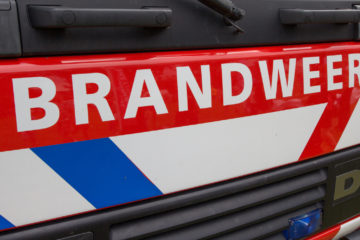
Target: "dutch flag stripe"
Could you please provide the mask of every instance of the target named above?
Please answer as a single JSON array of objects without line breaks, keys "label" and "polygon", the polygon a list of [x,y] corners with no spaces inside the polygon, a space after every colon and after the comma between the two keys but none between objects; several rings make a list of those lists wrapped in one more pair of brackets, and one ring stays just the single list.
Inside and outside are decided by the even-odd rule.
[{"label": "dutch flag stripe", "polygon": [[0,231],[4,229],[6,229],[14,227],[14,225],[12,224],[6,219],[2,216],[0,214]]},{"label": "dutch flag stripe", "polygon": [[83,197],[79,193],[29,149],[22,150],[10,151],[1,153],[0,170],[0,190],[1,194],[0,203],[0,214],[15,226],[18,226],[82,212],[88,211],[95,208]]},{"label": "dutch flag stripe", "polygon": [[31,150],[36,154],[92,204],[96,208],[102,208],[151,197],[160,195],[162,194],[157,187],[148,180],[142,173],[121,151],[116,145],[107,138],[103,139],[92,140],[65,144],[34,148]]}]

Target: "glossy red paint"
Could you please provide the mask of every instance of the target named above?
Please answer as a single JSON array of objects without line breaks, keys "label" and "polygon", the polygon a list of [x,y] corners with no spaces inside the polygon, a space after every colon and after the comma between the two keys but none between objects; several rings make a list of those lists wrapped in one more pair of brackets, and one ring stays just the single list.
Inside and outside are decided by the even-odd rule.
[{"label": "glossy red paint", "polygon": [[305,240],[324,240],[341,239],[345,236],[352,233],[354,231],[359,230],[359,223],[360,215],[358,215],[354,217],[345,221],[326,230],[308,238]]},{"label": "glossy red paint", "polygon": [[[293,46],[260,47],[254,48],[147,53],[80,56],[25,58],[0,61],[0,76],[1,80],[0,97],[0,151],[12,150],[100,138],[203,123],[260,114],[325,103],[329,103],[300,159],[306,159],[334,151],[336,145],[345,127],[360,96],[360,89],[357,79],[353,88],[348,88],[348,66],[347,53],[360,53],[360,44],[355,42],[344,43],[299,45]],[[25,77],[48,77],[55,83],[57,91],[55,98],[51,101],[60,108],[60,117],[57,123],[47,129],[19,132],[17,130],[12,79]],[[109,77],[112,89],[106,98],[116,120],[103,122],[96,107],[89,104],[89,124],[76,125],[75,120],[72,75],[82,73],[102,73]],[[135,118],[123,119],[126,110],[136,71],[141,69],[151,69],[169,113],[157,115],[153,107],[141,107]],[[180,112],[178,106],[178,96],[176,67],[189,66],[201,87],[201,65],[209,65],[211,76],[212,107],[201,109],[188,89],[189,103],[189,110]],[[242,63],[249,67],[252,73],[253,85],[251,94],[247,100],[238,104],[224,106],[221,67],[223,63]],[[274,59],[284,59],[286,75],[290,58],[296,58],[295,80],[293,95],[289,97],[283,97],[279,85],[276,98],[270,100],[266,99],[258,61],[268,60],[270,77]],[[312,84],[321,86],[321,93],[304,94],[302,58],[316,56],[320,57],[320,63],[313,65],[311,69],[320,71],[320,77],[312,80]],[[342,76],[335,77],[335,82],[343,82],[343,89],[327,91],[327,80],[326,57],[330,55],[342,55],[343,62],[334,64],[336,68],[342,68]],[[240,74],[233,74],[233,94],[239,94],[243,88],[243,80]],[[42,118],[44,113],[41,109],[32,109],[32,118]],[[39,89],[30,89],[30,97],[36,97],[42,94]],[[87,92],[97,92],[96,86],[88,84]],[[144,89],[143,96],[149,94]]]},{"label": "glossy red paint", "polygon": [[337,234],[340,231],[341,225],[337,225],[329,229],[314,236],[307,238],[307,240],[332,240]]}]

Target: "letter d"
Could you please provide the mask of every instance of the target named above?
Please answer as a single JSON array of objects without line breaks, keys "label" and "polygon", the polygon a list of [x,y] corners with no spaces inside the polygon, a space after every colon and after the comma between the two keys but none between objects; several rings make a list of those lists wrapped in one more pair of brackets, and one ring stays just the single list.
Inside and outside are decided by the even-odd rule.
[{"label": "letter d", "polygon": [[[239,63],[229,63],[221,65],[222,71],[223,95],[223,102],[224,106],[229,105],[237,104],[243,102],[248,99],[251,93],[252,89],[252,75],[250,70],[246,65]],[[239,94],[235,96],[232,93],[232,81],[231,74],[232,72],[236,72],[240,73],[243,77],[244,86],[242,92]]]},{"label": "letter d", "polygon": [[[360,187],[360,170],[354,170],[347,173],[345,173],[336,177],[335,191],[334,196],[334,200],[337,200],[343,198],[356,192]],[[352,179],[352,185],[346,188],[346,182],[348,179]]]}]

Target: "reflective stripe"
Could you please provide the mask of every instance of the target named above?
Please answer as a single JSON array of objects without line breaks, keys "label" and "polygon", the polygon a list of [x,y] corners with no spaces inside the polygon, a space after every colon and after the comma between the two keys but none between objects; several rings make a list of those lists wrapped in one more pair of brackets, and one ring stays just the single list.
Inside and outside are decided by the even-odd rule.
[{"label": "reflective stripe", "polygon": [[160,195],[162,194],[156,186],[150,182],[122,152],[117,148],[113,142],[107,139],[101,139],[35,148],[32,149],[37,155],[53,169],[72,186],[94,206],[97,208],[102,208]]},{"label": "reflective stripe", "polygon": [[13,224],[12,224],[2,216],[0,214],[0,231],[4,229],[6,229],[14,227]]},{"label": "reflective stripe", "polygon": [[359,100],[343,133],[337,145],[335,150],[343,149],[344,148],[359,144],[360,140],[360,100]]},{"label": "reflective stripe", "polygon": [[341,238],[351,233],[360,228],[360,217],[355,218],[341,225],[340,231],[337,234],[334,238],[334,240],[340,239]]},{"label": "reflective stripe", "polygon": [[13,224],[17,226],[49,219],[87,211],[95,208],[75,190],[29,149],[13,151],[2,152],[0,156],[0,214]]},{"label": "reflective stripe", "polygon": [[359,216],[340,224],[336,225],[322,232],[308,238],[306,239],[309,240],[337,240],[349,234],[350,234],[360,228],[360,216]]},{"label": "reflective stripe", "polygon": [[297,161],[309,139],[325,108],[326,103],[312,106],[240,118],[203,124],[121,136],[111,138],[114,143],[137,165],[162,192],[167,193],[224,180],[286,164]]}]

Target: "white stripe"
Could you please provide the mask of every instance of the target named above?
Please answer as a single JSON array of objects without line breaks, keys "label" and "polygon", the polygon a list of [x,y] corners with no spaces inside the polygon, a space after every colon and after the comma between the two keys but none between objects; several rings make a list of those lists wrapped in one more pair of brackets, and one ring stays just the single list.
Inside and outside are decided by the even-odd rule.
[{"label": "white stripe", "polygon": [[16,226],[68,215],[93,209],[95,208],[36,155],[29,149],[22,150],[10,151],[0,153],[0,214]]},{"label": "white stripe", "polygon": [[229,120],[149,132],[113,137],[112,140],[162,192],[167,193],[194,187],[251,173],[297,161],[307,143],[325,108],[326,103],[312,106]]},{"label": "white stripe", "polygon": [[342,149],[348,147],[359,144],[360,142],[360,98],[356,106],[342,135],[335,149],[336,150]]},{"label": "white stripe", "polygon": [[359,217],[352,220],[341,225],[340,231],[337,234],[333,239],[336,240],[341,238],[351,233],[360,228],[360,217]]}]

